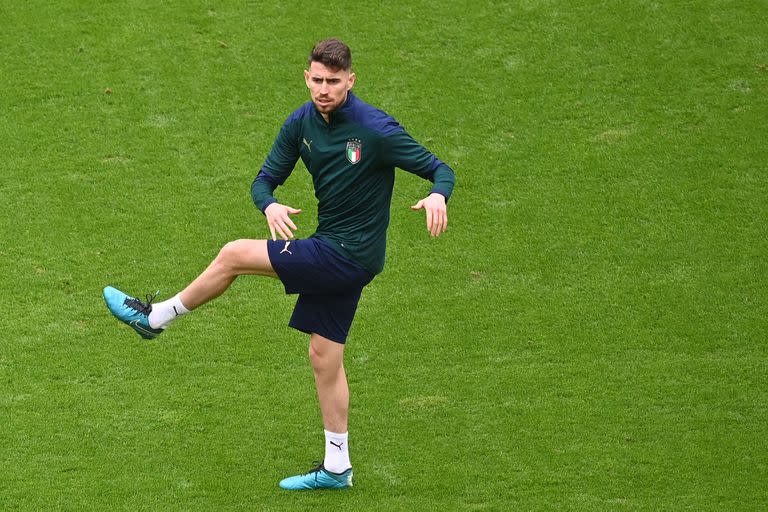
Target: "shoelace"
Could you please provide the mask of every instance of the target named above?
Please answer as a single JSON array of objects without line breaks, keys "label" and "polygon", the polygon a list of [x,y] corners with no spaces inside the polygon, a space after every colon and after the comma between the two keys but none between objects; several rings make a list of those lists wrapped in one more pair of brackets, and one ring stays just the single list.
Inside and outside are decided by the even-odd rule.
[{"label": "shoelace", "polygon": [[152,294],[147,294],[146,297],[147,303],[143,302],[136,298],[126,298],[124,301],[125,306],[133,309],[143,314],[148,316],[152,309],[151,305],[158,295],[159,294],[159,290]]},{"label": "shoelace", "polygon": [[307,471],[306,475],[309,475],[314,473],[315,479],[316,481],[319,474],[324,468],[323,462],[313,461],[312,464],[317,466],[312,469],[308,472]]}]

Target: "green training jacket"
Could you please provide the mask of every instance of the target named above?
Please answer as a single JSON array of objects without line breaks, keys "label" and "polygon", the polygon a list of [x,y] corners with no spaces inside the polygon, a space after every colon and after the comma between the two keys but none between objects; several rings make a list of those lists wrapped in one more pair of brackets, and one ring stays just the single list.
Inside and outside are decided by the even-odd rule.
[{"label": "green training jacket", "polygon": [[300,157],[312,176],[318,207],[318,228],[312,236],[326,240],[341,253],[376,275],[382,271],[385,259],[386,238],[394,180],[394,168],[398,167],[433,182],[431,192],[441,193],[447,200],[452,193],[455,177],[453,170],[413,139],[393,117],[359,99],[350,91],[344,104],[337,110],[329,114],[329,123],[325,120],[310,100],[292,113],[284,123],[260,171],[252,183],[251,192],[254,203],[262,212],[277,199],[273,196],[274,190],[285,182]]}]

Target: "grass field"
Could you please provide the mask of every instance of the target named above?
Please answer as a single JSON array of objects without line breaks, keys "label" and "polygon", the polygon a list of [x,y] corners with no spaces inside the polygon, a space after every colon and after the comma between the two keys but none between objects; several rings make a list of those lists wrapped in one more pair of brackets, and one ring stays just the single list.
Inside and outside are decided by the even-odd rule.
[{"label": "grass field", "polygon": [[[0,5],[0,163],[0,298],[0,510],[764,510],[768,504],[768,130],[768,36],[765,1],[522,1],[500,2],[364,1],[326,6],[316,2],[3,1]],[[181,320],[157,341],[145,342],[110,317],[100,294],[107,283],[141,295],[160,289],[164,298],[183,288],[230,239],[267,237],[266,223],[250,201],[249,186],[286,115],[309,98],[301,76],[308,50],[317,39],[336,35],[353,47],[359,97],[386,110],[458,172],[447,235],[430,240],[422,216],[408,209],[430,186],[402,171],[395,186],[386,269],[365,292],[346,350],[351,393],[350,443],[358,484],[351,492],[294,494],[278,490],[276,483],[322,457],[322,424],[315,398],[305,336],[286,327],[293,302],[272,279],[240,278],[225,296]],[[303,210],[299,235],[313,231],[315,206],[309,177],[300,165],[277,197]]]}]

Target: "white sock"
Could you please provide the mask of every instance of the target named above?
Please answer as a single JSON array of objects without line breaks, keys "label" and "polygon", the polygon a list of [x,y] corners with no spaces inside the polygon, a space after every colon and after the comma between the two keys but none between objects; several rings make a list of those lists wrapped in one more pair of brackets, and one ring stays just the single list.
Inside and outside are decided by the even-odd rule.
[{"label": "white sock", "polygon": [[325,458],[323,464],[325,469],[334,473],[342,473],[351,468],[351,464],[349,456],[348,443],[348,433],[339,434],[325,430]]},{"label": "white sock", "polygon": [[155,329],[164,329],[174,320],[178,317],[190,311],[182,304],[179,293],[170,299],[156,304],[152,304],[152,310],[149,315],[148,319],[150,326]]}]

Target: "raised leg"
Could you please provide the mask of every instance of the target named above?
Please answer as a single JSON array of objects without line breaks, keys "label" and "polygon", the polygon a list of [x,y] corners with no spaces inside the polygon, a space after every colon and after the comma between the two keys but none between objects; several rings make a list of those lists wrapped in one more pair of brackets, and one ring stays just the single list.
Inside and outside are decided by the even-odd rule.
[{"label": "raised leg", "polygon": [[208,267],[190,284],[180,293],[181,301],[187,309],[192,310],[221,295],[239,275],[261,275],[273,277],[277,277],[269,259],[266,240],[255,240],[243,239],[227,243]]}]

